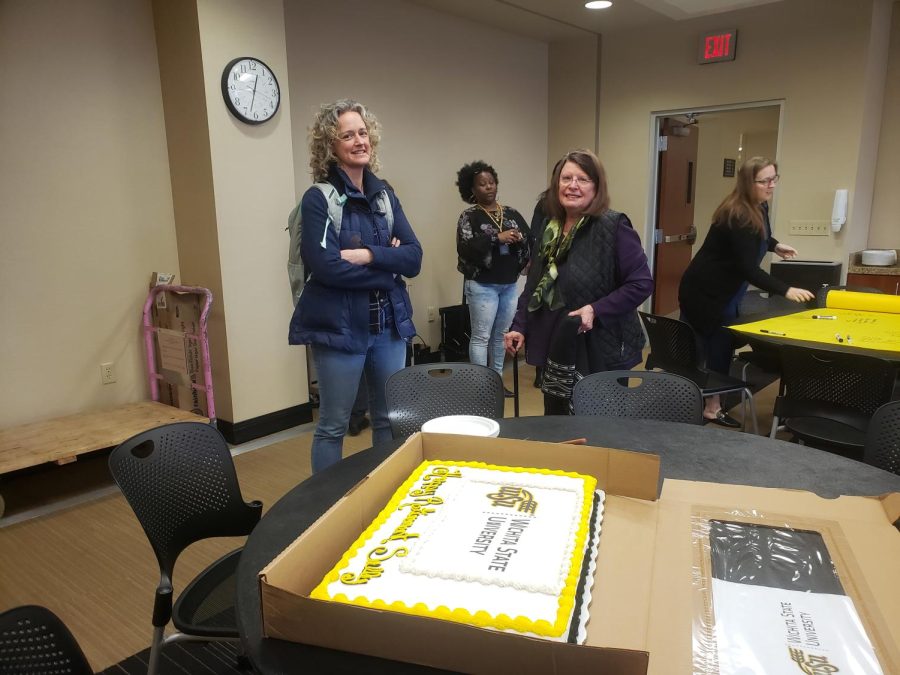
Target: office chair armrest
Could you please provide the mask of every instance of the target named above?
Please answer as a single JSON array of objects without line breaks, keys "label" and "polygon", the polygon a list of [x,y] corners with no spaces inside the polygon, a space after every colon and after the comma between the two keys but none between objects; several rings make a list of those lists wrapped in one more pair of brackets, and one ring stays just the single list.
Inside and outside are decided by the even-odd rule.
[{"label": "office chair armrest", "polygon": [[161,584],[156,591],[153,610],[152,622],[155,627],[165,627],[169,622],[172,616],[173,594],[173,590],[171,585]]}]

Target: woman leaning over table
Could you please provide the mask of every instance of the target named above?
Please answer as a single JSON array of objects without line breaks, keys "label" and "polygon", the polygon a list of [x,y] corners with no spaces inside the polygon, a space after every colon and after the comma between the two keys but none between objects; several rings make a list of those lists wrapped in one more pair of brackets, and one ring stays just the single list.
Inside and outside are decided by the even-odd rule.
[{"label": "woman leaning over table", "polygon": [[473,205],[461,213],[457,225],[458,270],[465,276],[464,289],[471,320],[471,335],[469,345],[470,362],[490,367],[502,375],[504,359],[504,334],[509,328],[516,306],[516,280],[529,261],[529,229],[519,212],[508,206],[502,206],[497,200],[498,176],[493,167],[480,160],[462,166],[457,175],[457,186],[464,201]]},{"label": "woman leaning over table", "polygon": [[[576,317],[580,322],[574,348],[576,378],[605,370],[630,369],[641,361],[644,336],[635,310],[652,293],[653,281],[640,240],[627,216],[610,209],[605,170],[597,157],[587,149],[569,152],[556,166],[546,196],[546,218],[541,231],[535,233],[536,246],[524,291],[521,295],[511,328],[505,337],[506,348],[512,354],[525,347],[526,361],[534,366],[544,366],[556,331],[565,323],[566,317]],[[562,407],[545,390],[545,414],[566,413],[568,402]]]},{"label": "woman leaning over table", "polygon": [[[343,442],[362,373],[366,372],[374,444],[392,439],[384,392],[386,379],[405,365],[406,341],[415,334],[410,300],[402,276],[413,277],[419,274],[423,251],[396,196],[383,180],[376,176],[379,126],[374,116],[360,102],[341,100],[321,107],[310,131],[310,165],[314,181],[332,185],[343,198],[341,233],[329,222],[326,198],[321,190],[311,186],[301,200],[302,223],[301,250],[305,270],[309,275],[290,322],[289,343],[310,345],[319,384],[319,418],[312,445],[312,470],[319,471],[341,459]],[[389,231],[382,195],[386,193],[393,215],[393,228]]]},{"label": "woman leaning over table", "polygon": [[[791,287],[762,270],[759,265],[768,251],[788,260],[798,254],[793,247],[780,243],[772,236],[769,218],[769,203],[779,178],[777,164],[764,157],[753,157],[744,162],[739,170],[735,187],[714,212],[711,227],[702,246],[689,265],[682,278],[679,289],[679,302],[683,319],[693,327],[702,340],[706,356],[706,367],[713,371],[728,374],[734,348],[731,332],[726,327],[737,318],[740,304],[749,284],[799,303],[813,300],[814,294],[804,289]],[[737,428],[741,424],[722,410],[719,394],[706,398],[703,415],[706,420],[722,426]]]}]

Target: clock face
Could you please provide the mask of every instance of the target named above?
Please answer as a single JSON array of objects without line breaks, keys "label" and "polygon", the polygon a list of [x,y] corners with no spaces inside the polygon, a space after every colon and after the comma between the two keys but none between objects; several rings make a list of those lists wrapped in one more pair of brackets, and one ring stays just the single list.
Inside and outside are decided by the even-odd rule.
[{"label": "clock face", "polygon": [[226,105],[231,113],[241,121],[250,124],[260,124],[272,118],[278,110],[280,102],[280,90],[277,79],[271,69],[260,60],[249,57],[242,57],[233,60],[225,67],[222,77],[222,92]]}]

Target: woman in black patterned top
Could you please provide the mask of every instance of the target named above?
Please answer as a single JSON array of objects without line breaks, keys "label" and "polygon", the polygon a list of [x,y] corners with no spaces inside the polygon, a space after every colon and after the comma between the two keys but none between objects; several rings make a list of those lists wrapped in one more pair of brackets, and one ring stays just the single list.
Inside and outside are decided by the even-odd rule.
[{"label": "woman in black patterned top", "polygon": [[504,356],[504,333],[508,330],[515,311],[517,297],[516,280],[529,261],[529,231],[526,222],[517,210],[500,204],[497,200],[498,176],[493,167],[481,161],[475,161],[462,167],[458,172],[457,183],[461,197],[472,205],[460,215],[457,226],[458,269],[465,276],[465,293],[471,319],[470,362],[491,367],[502,375]]}]

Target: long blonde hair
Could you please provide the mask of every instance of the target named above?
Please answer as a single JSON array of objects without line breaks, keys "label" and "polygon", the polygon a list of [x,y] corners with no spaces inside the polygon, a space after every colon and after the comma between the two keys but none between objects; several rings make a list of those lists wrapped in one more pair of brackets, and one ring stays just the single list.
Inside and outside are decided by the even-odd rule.
[{"label": "long blonde hair", "polygon": [[725,224],[733,223],[739,226],[752,227],[764,236],[765,229],[761,210],[756,200],[755,180],[760,171],[772,165],[777,172],[778,168],[776,163],[764,157],[752,157],[744,162],[739,169],[735,185],[731,193],[722,201],[713,214],[712,222]]},{"label": "long blonde hair", "polygon": [[339,117],[346,112],[357,112],[363,120],[367,129],[371,146],[369,168],[374,172],[378,171],[377,149],[380,139],[380,126],[375,116],[360,103],[350,99],[341,99],[332,103],[321,106],[309,131],[309,163],[314,182],[320,182],[326,180],[330,167],[338,161],[332,149],[338,135]]}]

